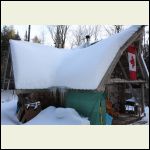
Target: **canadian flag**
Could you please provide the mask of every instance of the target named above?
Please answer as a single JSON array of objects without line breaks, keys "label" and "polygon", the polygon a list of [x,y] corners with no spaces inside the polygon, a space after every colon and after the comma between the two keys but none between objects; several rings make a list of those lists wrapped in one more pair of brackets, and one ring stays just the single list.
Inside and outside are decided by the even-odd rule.
[{"label": "canadian flag", "polygon": [[132,46],[129,46],[128,49],[128,60],[129,64],[130,78],[132,80],[136,80],[137,79],[136,72],[136,58],[135,54],[136,50],[136,47]]}]

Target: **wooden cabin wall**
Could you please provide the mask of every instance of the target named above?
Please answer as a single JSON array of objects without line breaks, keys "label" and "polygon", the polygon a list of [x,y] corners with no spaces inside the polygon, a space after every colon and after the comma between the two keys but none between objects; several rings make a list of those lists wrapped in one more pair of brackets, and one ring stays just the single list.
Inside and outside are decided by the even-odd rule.
[{"label": "wooden cabin wall", "polygon": [[[122,83],[119,85],[120,84],[115,84],[107,85],[107,92],[109,96],[109,98],[112,102],[114,104],[120,101],[121,102],[123,106],[123,102],[128,99],[132,97],[133,96],[137,99],[139,103],[142,103],[142,95],[141,84],[132,84]],[[122,79],[130,80],[129,73],[129,68],[128,57],[127,50],[125,50],[121,57],[119,61],[116,65],[111,75],[111,79],[115,78]],[[137,60],[136,64],[137,72],[137,80],[146,80],[143,77],[140,66],[139,67],[139,63]],[[149,93],[148,89],[145,88],[144,92],[144,96],[145,104],[148,105],[149,105]],[[140,49],[139,50],[140,41],[140,37],[136,42],[132,43],[137,47],[137,53],[139,53]],[[123,110],[123,107],[122,108]]]},{"label": "wooden cabin wall", "polygon": [[42,109],[44,109],[48,107],[48,106],[63,107],[64,105],[64,97],[65,93],[67,90],[63,88],[53,88],[51,89],[43,91],[45,90],[43,90],[39,91],[41,90],[36,91],[36,90],[25,92],[27,93],[19,93],[17,94],[19,99],[19,101],[25,101],[22,103],[26,103],[26,99],[28,99],[31,103],[35,102],[40,101]]}]

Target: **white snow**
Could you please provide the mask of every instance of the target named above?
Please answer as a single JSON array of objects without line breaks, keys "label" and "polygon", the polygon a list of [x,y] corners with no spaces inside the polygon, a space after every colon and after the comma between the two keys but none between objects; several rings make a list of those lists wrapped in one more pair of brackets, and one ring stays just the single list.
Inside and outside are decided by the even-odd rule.
[{"label": "white snow", "polygon": [[[89,118],[81,117],[74,109],[70,108],[57,108],[53,106],[50,106],[42,111],[35,117],[31,120],[24,124],[22,125],[90,125],[90,121],[87,119]],[[15,95],[13,96],[11,91],[3,91],[2,93],[1,91],[2,98],[1,96],[1,101],[3,101],[3,103],[1,103],[1,124],[4,125],[19,125],[23,124],[19,122],[16,116],[17,100],[17,95]],[[9,102],[8,100],[9,98]],[[13,98],[14,97],[16,98]]]},{"label": "white snow", "polygon": [[139,28],[141,26],[131,26],[130,28],[123,31],[97,43],[85,48],[81,48],[73,50],[64,49],[60,49],[54,48],[40,44],[31,43],[22,41],[18,41],[10,40],[10,44],[12,57],[14,74],[15,82],[16,89],[40,89],[59,86],[60,88],[61,86],[76,89],[96,89],[111,64],[119,49]]},{"label": "white snow", "polygon": [[149,107],[147,105],[145,108],[145,115],[146,113],[145,117],[142,118],[141,121],[147,121],[146,125],[147,123],[149,126]]},{"label": "white snow", "polygon": [[131,102],[136,102],[136,101],[135,97],[133,97],[131,98],[126,100],[126,101]]},{"label": "white snow", "polygon": [[1,104],[1,124],[4,125],[15,125],[20,124],[16,116],[16,112],[17,102],[16,100],[10,100],[12,101],[5,102]]},{"label": "white snow", "polygon": [[146,64],[143,56],[143,52],[141,55],[142,61],[144,65],[146,72],[149,78],[149,72]]},{"label": "white snow", "polygon": [[135,107],[134,109],[134,106],[125,105],[125,109],[129,111],[134,111]]},{"label": "white snow", "polygon": [[[16,94],[15,94],[13,90],[4,90],[2,91],[1,92],[1,101],[2,103],[7,101],[14,100],[18,100],[18,98]],[[14,94],[13,95],[13,93],[14,93]]]},{"label": "white snow", "polygon": [[[137,125],[141,124],[145,125],[149,125],[149,107],[147,105],[144,109],[145,114],[144,118],[143,116],[142,119],[135,122],[130,125]],[[142,117],[143,115],[144,115],[143,113]]]},{"label": "white snow", "polygon": [[[125,106],[126,110],[130,111],[134,111],[135,107],[134,106],[126,105]],[[136,101],[135,97],[131,97],[131,98],[126,100],[126,102],[132,102],[136,104],[137,100]]]},{"label": "white snow", "polygon": [[45,109],[39,114],[31,120],[24,124],[27,125],[37,125],[35,124],[42,125],[50,125],[48,124],[55,125],[90,125],[90,121],[86,118],[80,117],[80,116],[74,109],[70,108],[56,108],[53,106],[51,106]]}]

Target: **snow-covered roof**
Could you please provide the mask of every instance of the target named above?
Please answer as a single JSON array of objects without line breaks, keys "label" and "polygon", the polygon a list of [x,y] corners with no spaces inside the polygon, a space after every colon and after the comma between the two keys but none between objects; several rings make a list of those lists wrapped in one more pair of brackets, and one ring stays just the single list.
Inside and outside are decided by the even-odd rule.
[{"label": "snow-covered roof", "polygon": [[54,48],[40,44],[31,43],[23,41],[10,40],[10,45],[12,57],[13,69],[16,89],[46,89],[52,87],[65,87],[73,89],[96,89],[103,78],[106,72],[110,66],[116,55],[119,50],[134,33],[142,26],[136,25],[129,28],[123,31],[97,43],[85,48],[73,50],[64,49],[60,49]]}]

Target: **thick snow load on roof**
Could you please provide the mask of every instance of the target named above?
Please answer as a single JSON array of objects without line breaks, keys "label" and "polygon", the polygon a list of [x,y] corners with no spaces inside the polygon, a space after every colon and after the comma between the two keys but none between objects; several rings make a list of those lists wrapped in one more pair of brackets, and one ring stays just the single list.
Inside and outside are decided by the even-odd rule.
[{"label": "thick snow load on roof", "polygon": [[121,46],[141,27],[139,26],[131,26],[131,27],[102,41],[98,42],[95,44],[85,48],[73,50],[63,49],[59,49],[39,44],[31,43],[22,41],[18,41],[10,40],[10,44],[13,64],[13,67],[15,82],[16,89],[43,89],[52,87],[61,86],[76,89],[96,89],[106,72],[113,60]]}]

